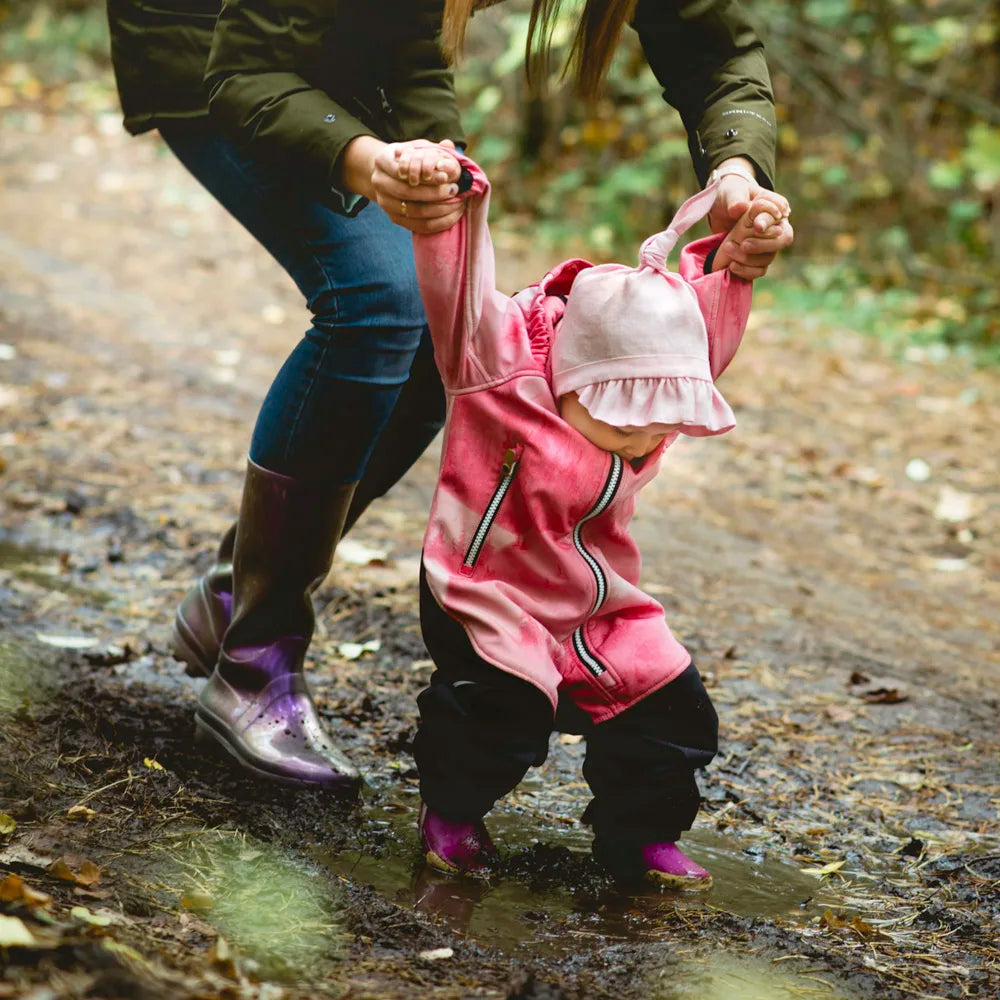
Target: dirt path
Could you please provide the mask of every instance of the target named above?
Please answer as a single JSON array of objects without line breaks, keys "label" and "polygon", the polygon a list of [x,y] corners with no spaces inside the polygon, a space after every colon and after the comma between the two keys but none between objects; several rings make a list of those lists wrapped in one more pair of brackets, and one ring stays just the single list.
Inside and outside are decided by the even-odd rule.
[{"label": "dirt path", "polygon": [[[0,978],[1,996],[644,997],[653,1000],[999,996],[1000,776],[995,679],[1000,656],[1000,479],[994,429],[1000,417],[1000,375],[916,348],[901,357],[822,316],[776,317],[759,289],[753,332],[723,387],[741,422],[732,436],[677,447],[637,518],[648,584],[708,678],[724,724],[725,750],[704,780],[706,808],[691,839],[692,853],[715,868],[717,887],[707,899],[623,896],[587,860],[579,744],[554,738],[550,761],[498,810],[493,827],[509,853],[504,877],[485,888],[435,880],[419,869],[414,837],[413,698],[427,676],[411,585],[436,462],[433,453],[359,525],[319,597],[320,625],[310,667],[320,706],[370,780],[361,809],[259,787],[192,747],[190,713],[197,688],[165,654],[171,611],[236,509],[248,432],[260,397],[306,317],[285,276],[151,140],[128,140],[113,109],[56,118],[7,109],[0,146],[0,869],[0,915]],[[530,250],[511,233],[503,237],[510,290],[542,273]],[[356,659],[343,642],[380,644]]]}]

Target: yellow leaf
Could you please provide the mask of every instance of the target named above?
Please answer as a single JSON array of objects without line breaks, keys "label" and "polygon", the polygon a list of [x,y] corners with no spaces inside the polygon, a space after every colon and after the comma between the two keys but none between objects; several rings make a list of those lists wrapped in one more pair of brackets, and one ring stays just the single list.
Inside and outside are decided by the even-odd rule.
[{"label": "yellow leaf", "polygon": [[0,836],[6,836],[14,832],[17,826],[16,821],[8,814],[4,812],[0,812]]},{"label": "yellow leaf", "polygon": [[809,868],[801,869],[802,873],[816,875],[822,877],[838,871],[846,863],[845,859],[840,861],[832,862],[820,868]]},{"label": "yellow leaf", "polygon": [[88,822],[97,816],[97,812],[91,808],[81,805],[74,805],[68,809],[67,814],[68,817],[75,820],[80,820]]},{"label": "yellow leaf", "polygon": [[13,916],[0,915],[0,947],[25,946],[31,946],[36,943],[35,938],[20,918]]},{"label": "yellow leaf", "polygon": [[155,758],[145,757],[143,762],[146,767],[153,770],[164,770],[164,768]]},{"label": "yellow leaf", "polygon": [[110,918],[106,916],[93,913],[84,906],[76,906],[71,908],[70,915],[90,925],[102,927],[108,926],[111,922]]}]

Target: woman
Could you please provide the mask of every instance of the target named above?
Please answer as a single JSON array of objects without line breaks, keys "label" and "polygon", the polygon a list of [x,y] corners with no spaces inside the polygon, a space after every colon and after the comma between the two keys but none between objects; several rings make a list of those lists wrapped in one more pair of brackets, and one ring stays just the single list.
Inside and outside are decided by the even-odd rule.
[{"label": "woman", "polygon": [[[281,264],[303,293],[313,324],[287,358],[264,399],[253,433],[239,517],[219,546],[216,563],[182,600],[174,626],[173,649],[190,671],[210,675],[197,706],[198,733],[215,739],[251,772],[285,783],[355,790],[361,777],[323,732],[301,668],[315,625],[310,593],[328,573],[337,541],[368,504],[399,479],[435,435],[443,420],[443,400],[415,280],[409,232],[432,233],[452,226],[463,210],[447,171],[426,179],[398,171],[400,144],[412,139],[464,143],[449,69],[438,39],[443,18],[445,47],[456,54],[475,4],[470,0],[226,0],[220,13],[217,0],[108,0],[113,62],[127,128],[133,134],[155,128],[186,167]],[[773,186],[774,108],[760,43],[733,0],[684,4],[640,0],[632,20],[668,101],[682,113],[698,178],[723,175],[712,221],[715,231],[728,229],[760,188]],[[631,5],[620,0],[588,0],[574,54],[582,89],[592,93],[599,83]],[[792,240],[786,221],[781,239],[729,246],[733,273],[749,279],[763,274],[774,254]],[[533,35],[545,42],[555,11],[554,0],[534,0]],[[332,436],[329,429],[345,426],[355,432]]]}]

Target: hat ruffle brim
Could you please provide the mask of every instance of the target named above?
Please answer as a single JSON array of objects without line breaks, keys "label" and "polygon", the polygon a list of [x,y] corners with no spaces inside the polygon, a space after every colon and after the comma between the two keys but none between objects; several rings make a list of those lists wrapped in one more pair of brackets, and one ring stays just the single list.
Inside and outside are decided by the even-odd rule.
[{"label": "hat ruffle brim", "polygon": [[591,384],[578,390],[579,401],[594,418],[619,428],[669,426],[684,434],[697,437],[717,435],[731,430],[736,423],[733,411],[713,383],[705,379],[684,376],[660,378],[616,379]]}]

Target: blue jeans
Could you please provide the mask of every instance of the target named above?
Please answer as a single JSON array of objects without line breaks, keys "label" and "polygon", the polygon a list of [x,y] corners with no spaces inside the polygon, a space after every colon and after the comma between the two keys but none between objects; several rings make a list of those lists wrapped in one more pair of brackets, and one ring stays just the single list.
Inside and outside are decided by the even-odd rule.
[{"label": "blue jeans", "polygon": [[266,469],[295,477],[347,483],[361,479],[379,435],[388,421],[419,349],[427,382],[434,381],[433,402],[416,406],[426,413],[408,418],[409,435],[423,417],[416,453],[394,462],[378,492],[388,489],[430,441],[443,418],[439,382],[428,359],[433,356],[416,279],[410,233],[392,223],[379,207],[371,203],[352,219],[336,213],[294,183],[287,170],[253,159],[206,124],[161,127],[162,138],[188,170],[272,255],[296,283],[312,314],[312,324],[280,369],[263,402],[251,439],[250,458]]}]

